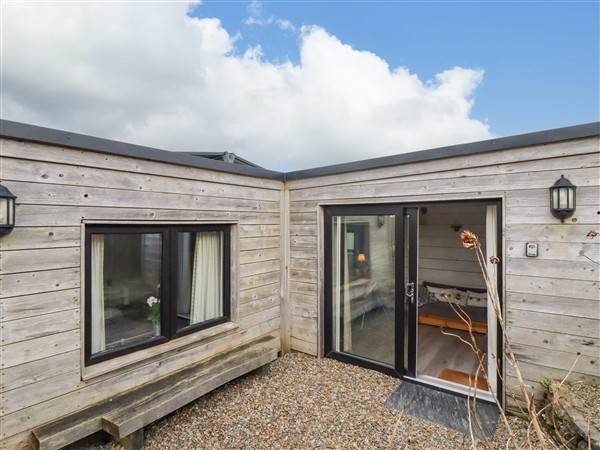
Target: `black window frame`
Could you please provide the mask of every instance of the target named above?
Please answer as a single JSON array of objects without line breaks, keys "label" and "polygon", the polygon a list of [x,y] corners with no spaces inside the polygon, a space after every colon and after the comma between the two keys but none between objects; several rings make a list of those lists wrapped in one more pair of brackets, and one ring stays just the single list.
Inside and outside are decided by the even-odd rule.
[{"label": "black window frame", "polygon": [[[231,224],[161,224],[141,225],[119,224],[85,224],[85,253],[84,257],[85,283],[84,344],[84,365],[88,366],[159,345],[190,334],[231,321]],[[108,350],[95,354],[91,352],[92,344],[91,327],[92,323],[91,310],[91,269],[92,265],[91,244],[91,237],[95,234],[161,234],[161,271],[160,280],[161,302],[161,335],[143,342],[120,346],[113,350]],[[178,247],[176,238],[178,232],[190,232],[194,233],[218,231],[223,233],[222,289],[223,295],[223,314],[219,317],[185,327],[177,330],[177,312],[176,291]]]}]

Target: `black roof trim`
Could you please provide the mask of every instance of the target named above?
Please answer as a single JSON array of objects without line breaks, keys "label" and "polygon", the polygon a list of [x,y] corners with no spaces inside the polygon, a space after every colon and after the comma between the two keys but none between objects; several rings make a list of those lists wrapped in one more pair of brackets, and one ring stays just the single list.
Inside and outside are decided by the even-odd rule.
[{"label": "black roof trim", "polygon": [[103,153],[188,166],[261,178],[284,181],[284,173],[247,165],[226,163],[227,162],[203,158],[188,154],[164,150],[80,134],[43,127],[2,119],[0,123],[0,136],[25,141],[51,144]]},{"label": "black roof trim", "polygon": [[234,159],[232,164],[237,164],[244,165],[257,168],[262,168],[262,167],[233,153],[225,151],[226,152],[178,152],[182,154],[186,154],[209,159],[214,160],[225,161],[226,155],[231,155]]},{"label": "black roof trim", "polygon": [[244,164],[234,164],[199,156],[208,154],[169,151],[74,133],[1,119],[0,124],[0,136],[24,141],[44,143],[91,151],[175,164],[280,181],[295,180],[380,168],[409,163],[476,154],[535,145],[540,145],[600,135],[600,122],[591,123],[481,141],[364,160],[285,173]]},{"label": "black roof trim", "polygon": [[527,146],[538,145],[596,136],[600,135],[600,121],[586,124],[566,127],[481,141],[407,153],[315,168],[285,173],[285,180],[297,180],[321,176],[345,173],[356,171],[380,168],[409,163],[490,152]]}]

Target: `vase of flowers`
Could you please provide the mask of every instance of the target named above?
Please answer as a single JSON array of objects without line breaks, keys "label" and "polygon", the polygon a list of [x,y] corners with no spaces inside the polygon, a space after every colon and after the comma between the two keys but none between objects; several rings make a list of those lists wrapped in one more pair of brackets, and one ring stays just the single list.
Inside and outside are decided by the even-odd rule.
[{"label": "vase of flowers", "polygon": [[149,307],[149,312],[147,318],[153,324],[154,328],[154,335],[159,336],[161,332],[160,315],[160,300],[153,296],[152,296],[147,299],[147,304]]}]

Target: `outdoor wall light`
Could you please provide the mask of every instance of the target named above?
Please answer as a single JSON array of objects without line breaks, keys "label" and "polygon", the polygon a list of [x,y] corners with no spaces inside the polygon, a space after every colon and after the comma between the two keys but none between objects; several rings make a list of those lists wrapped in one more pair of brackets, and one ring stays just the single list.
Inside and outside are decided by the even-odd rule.
[{"label": "outdoor wall light", "polygon": [[0,185],[0,236],[5,235],[11,232],[14,227],[15,219],[15,202],[16,196],[11,193],[6,187]]},{"label": "outdoor wall light", "polygon": [[556,181],[552,187],[550,187],[550,206],[551,212],[555,217],[560,218],[562,223],[567,218],[572,216],[574,214],[576,207],[576,187],[567,179],[563,177],[565,176],[561,174],[561,178]]},{"label": "outdoor wall light", "polygon": [[462,227],[463,226],[459,223],[455,221],[455,222],[451,223],[453,224],[449,226],[456,232],[460,231],[460,230]]}]

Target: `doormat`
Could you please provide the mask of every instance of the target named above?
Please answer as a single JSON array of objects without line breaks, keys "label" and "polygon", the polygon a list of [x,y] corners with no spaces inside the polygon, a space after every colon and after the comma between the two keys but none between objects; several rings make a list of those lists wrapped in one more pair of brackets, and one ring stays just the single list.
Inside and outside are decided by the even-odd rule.
[{"label": "doormat", "polygon": [[[434,388],[415,383],[404,381],[396,389],[386,401],[386,406],[421,419],[427,420],[469,435],[469,421],[467,401],[465,397],[441,391]],[[497,406],[478,399],[476,404],[477,415],[487,438],[492,438],[496,430],[499,413]],[[482,434],[473,419],[473,435],[478,439],[483,440]]]}]

